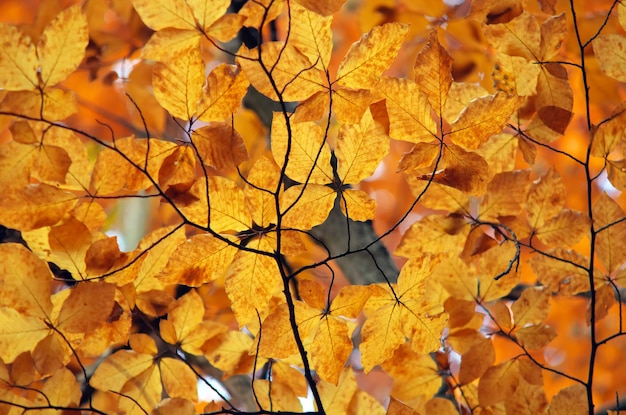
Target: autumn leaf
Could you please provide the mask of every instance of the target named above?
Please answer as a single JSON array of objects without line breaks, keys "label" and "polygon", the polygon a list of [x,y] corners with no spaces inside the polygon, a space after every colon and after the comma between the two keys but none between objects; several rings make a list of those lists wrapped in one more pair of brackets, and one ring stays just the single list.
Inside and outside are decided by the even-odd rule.
[{"label": "autumn leaf", "polygon": [[623,69],[623,64],[626,57],[626,40],[622,35],[614,34],[609,34],[596,37],[592,43],[594,53],[600,64],[601,70],[607,75],[619,81],[624,82],[626,79],[626,74]]},{"label": "autumn leaf", "polygon": [[2,42],[2,46],[0,49],[0,86],[4,89],[12,91],[28,90],[33,89],[38,86],[37,69],[39,64],[35,46],[29,37],[22,33],[16,27],[3,22],[0,26],[0,38]]}]

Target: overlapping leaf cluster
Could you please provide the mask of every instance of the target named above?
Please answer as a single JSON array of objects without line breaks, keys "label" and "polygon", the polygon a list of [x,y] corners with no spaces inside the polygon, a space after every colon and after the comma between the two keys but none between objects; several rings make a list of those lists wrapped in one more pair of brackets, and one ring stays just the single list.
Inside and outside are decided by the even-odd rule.
[{"label": "overlapping leaf cluster", "polygon": [[[514,2],[504,11],[498,2],[474,1],[469,16],[491,47],[494,62],[493,93],[473,83],[454,81],[454,63],[443,28],[429,28],[409,76],[384,75],[410,37],[410,26],[392,21],[370,29],[333,65],[333,19],[343,1],[253,1],[232,13],[226,0],[133,0],[131,10],[114,1],[110,10],[136,15],[153,33],[135,57],[152,70],[148,92],[179,126],[178,135],[153,137],[146,125],[142,138],[92,135],[70,118],[79,110],[75,92],[66,86],[82,68],[88,44],[99,41],[98,7],[76,5],[62,11],[31,36],[11,24],[0,24],[0,112],[7,131],[0,147],[0,225],[20,231],[23,240],[0,245],[0,408],[7,411],[36,408],[51,411],[81,407],[90,412],[177,414],[235,411],[303,412],[302,398],[311,392],[318,413],[384,414],[383,406],[358,386],[355,373],[385,371],[393,381],[387,413],[587,413],[594,410],[594,378],[575,378],[550,366],[537,354],[560,334],[546,322],[553,296],[586,295],[591,369],[599,347],[623,336],[621,313],[615,330],[603,339],[596,335],[596,323],[621,305],[620,288],[626,262],[624,213],[618,200],[598,187],[603,171],[615,189],[624,190],[623,105],[593,126],[586,95],[587,148],[582,157],[558,146],[575,114],[571,72],[589,89],[585,61],[591,49],[604,75],[624,82],[623,62],[612,52],[623,50],[623,34],[604,34],[605,21],[589,39],[582,39],[575,14],[557,14],[551,2],[542,2],[540,14]],[[403,234],[394,254],[405,259],[397,281],[335,289],[315,280],[309,270],[331,268],[332,260],[352,254],[349,243],[342,254],[312,260],[310,229],[323,224],[337,203],[346,222],[376,219],[376,201],[358,186],[375,173],[394,145],[411,145],[394,168],[404,176],[414,196],[407,211],[385,235],[398,230],[414,208],[422,214]],[[127,198],[158,199],[164,225],[145,235],[134,251],[121,251],[116,237],[105,235],[112,202]],[[235,121],[250,86],[279,105],[267,137],[253,137]],[[559,167],[541,168],[537,148],[569,158],[586,176],[579,193],[587,210],[572,209]],[[218,403],[201,401],[196,386],[208,375],[220,377],[231,395]],[[260,46],[230,50],[228,45],[242,28],[257,29]],[[547,370],[572,382],[549,401],[542,376]],[[495,342],[500,337],[517,352],[512,359],[498,358]],[[613,2],[607,17],[626,22],[626,8]],[[562,44],[575,39],[579,54],[563,56]],[[278,21],[284,25],[282,35],[268,38]],[[520,278],[520,268],[528,264],[535,276]],[[127,91],[139,90],[130,75]],[[143,101],[129,96],[140,112]],[[255,397],[249,408],[244,397]]]}]

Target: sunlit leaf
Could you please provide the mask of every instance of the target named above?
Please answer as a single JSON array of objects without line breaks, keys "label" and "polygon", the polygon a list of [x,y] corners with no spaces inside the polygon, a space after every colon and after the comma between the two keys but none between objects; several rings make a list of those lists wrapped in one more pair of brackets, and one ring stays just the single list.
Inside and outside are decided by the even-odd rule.
[{"label": "sunlit leaf", "polygon": [[419,53],[414,66],[415,80],[421,90],[427,95],[431,106],[440,117],[443,113],[446,104],[448,92],[453,82],[451,73],[452,65],[452,58],[446,49],[441,44],[438,39],[437,31],[434,30],[430,33],[428,42],[424,48]]},{"label": "sunlit leaf", "polygon": [[334,189],[326,186],[310,184],[309,186],[299,185],[293,186],[285,191],[281,200],[281,210],[284,214],[282,225],[287,228],[304,229],[309,229],[322,223],[328,216],[334,204],[337,195]]},{"label": "sunlit leaf", "polygon": [[492,341],[487,338],[483,338],[481,341],[474,344],[461,356],[461,362],[459,372],[459,382],[462,384],[466,384],[482,376],[485,372],[495,361],[495,350]]},{"label": "sunlit leaf", "polygon": [[0,87],[9,91],[29,90],[34,89],[38,84],[37,74],[38,62],[35,47],[29,37],[21,32],[14,26],[3,22],[0,26]]},{"label": "sunlit leaf", "polygon": [[538,180],[532,184],[527,197],[526,202],[528,213],[528,218],[531,228],[536,229],[543,227],[545,222],[558,214],[564,206],[565,200],[565,187],[559,174],[553,167]]},{"label": "sunlit leaf", "polygon": [[45,86],[51,86],[63,80],[76,69],[83,59],[89,39],[87,20],[78,4],[69,8],[62,12],[45,28],[37,46],[37,54],[39,61],[41,78]]},{"label": "sunlit leaf", "polygon": [[584,386],[580,384],[574,384],[559,391],[551,400],[548,410],[548,415],[563,415],[567,414],[576,415],[580,415],[588,413],[588,403],[586,390]]},{"label": "sunlit leaf", "polygon": [[515,335],[518,341],[527,349],[534,350],[542,348],[552,341],[557,335],[554,329],[548,325],[540,324],[523,327],[515,331]]},{"label": "sunlit leaf", "polygon": [[[308,6],[316,4],[321,5],[324,1],[313,1],[301,0],[293,3],[290,10],[291,16],[291,35],[289,41],[308,57],[311,63],[315,63],[319,60],[319,65],[323,69],[328,67],[333,44],[331,28],[332,16],[323,17],[322,15],[310,10]],[[335,3],[342,3],[343,1],[330,0]]]},{"label": "sunlit leaf", "polygon": [[187,5],[190,7],[193,14],[201,29],[207,29],[226,12],[229,5],[230,4],[228,0],[186,0]]},{"label": "sunlit leaf", "polygon": [[50,330],[48,326],[40,319],[24,315],[11,308],[4,307],[0,307],[0,357],[4,362],[9,363],[13,362],[17,356],[24,352],[32,351],[43,338],[47,336]]},{"label": "sunlit leaf", "polygon": [[200,159],[205,165],[213,167],[220,171],[228,172],[235,171],[240,164],[248,158],[248,153],[246,149],[241,135],[228,124],[213,123],[209,126],[201,127],[193,132],[191,139],[197,149]]},{"label": "sunlit leaf", "polygon": [[160,0],[156,1],[148,0],[132,0],[133,6],[145,24],[155,30],[160,30],[166,28],[191,29],[195,29],[196,25],[192,11],[190,7],[185,0]]},{"label": "sunlit leaf", "polygon": [[237,72],[233,65],[221,64],[211,71],[208,76],[206,86],[203,90],[196,112],[197,118],[203,121],[219,121],[227,119],[241,107],[241,101],[248,89],[249,83],[242,72]]},{"label": "sunlit leaf", "polygon": [[488,368],[486,372],[481,376],[478,387],[478,397],[481,405],[485,407],[493,405],[497,403],[502,402],[514,393],[519,381],[519,372],[516,360],[509,360],[498,365]]},{"label": "sunlit leaf", "polygon": [[396,56],[408,31],[408,26],[397,23],[390,23],[373,28],[369,33],[362,36],[358,42],[354,43],[338,67],[336,82],[342,86],[355,89],[367,89],[373,87],[378,81],[383,71],[389,66]]},{"label": "sunlit leaf", "polygon": [[110,390],[119,391],[127,381],[135,377],[148,368],[153,365],[153,356],[149,354],[143,354],[137,353],[131,350],[120,350],[107,357],[97,368],[89,382],[91,386],[97,389],[106,391]]},{"label": "sunlit leaf", "polygon": [[626,61],[626,38],[618,34],[601,35],[595,38],[592,43],[594,53],[600,64],[601,70],[607,75],[621,82],[626,82],[626,71],[624,71],[624,64]]},{"label": "sunlit leaf", "polygon": [[80,284],[72,290],[69,296],[64,302],[57,318],[57,328],[72,333],[86,333],[92,331],[100,325],[106,322],[114,305],[115,285],[104,282],[86,282]]},{"label": "sunlit leaf", "polygon": [[523,327],[528,324],[536,324],[544,321],[548,314],[550,306],[550,294],[544,289],[531,287],[524,290],[521,296],[512,304],[511,309],[513,313],[514,320],[517,327]]},{"label": "sunlit leaf", "polygon": [[170,397],[181,398],[185,398],[195,402],[198,398],[197,387],[197,378],[193,371],[182,360],[166,357],[160,360],[159,365],[160,372],[164,387]]}]

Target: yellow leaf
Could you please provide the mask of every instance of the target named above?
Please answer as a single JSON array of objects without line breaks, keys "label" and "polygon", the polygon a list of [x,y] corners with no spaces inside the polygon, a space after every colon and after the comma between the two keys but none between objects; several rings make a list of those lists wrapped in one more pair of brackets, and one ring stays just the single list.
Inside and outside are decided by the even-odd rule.
[{"label": "yellow leaf", "polygon": [[483,27],[483,31],[488,41],[500,52],[512,56],[519,56],[524,58],[529,61],[537,61],[540,57],[541,29],[535,16],[528,12],[524,11],[523,13],[508,22],[504,23],[487,25]]},{"label": "yellow leaf", "polygon": [[585,386],[578,384],[574,384],[561,390],[553,397],[548,410],[548,415],[581,415],[589,413],[588,407],[587,392]]},{"label": "yellow leaf", "polygon": [[397,171],[403,171],[407,174],[415,174],[422,169],[431,166],[441,151],[441,147],[439,143],[433,142],[427,143],[424,142],[420,143],[416,143],[409,152],[404,152],[399,162]]},{"label": "yellow leaf", "polygon": [[185,338],[193,333],[194,329],[202,322],[204,313],[204,305],[202,299],[196,290],[192,290],[178,299],[169,312],[167,320],[171,323],[175,331],[176,338],[168,342],[175,344],[184,341]]},{"label": "yellow leaf", "polygon": [[606,158],[610,153],[614,151],[617,146],[621,141],[624,125],[626,121],[626,105],[622,104],[617,106],[613,111],[610,117],[604,122],[592,131],[593,134],[591,146],[591,155],[598,157]]},{"label": "yellow leaf", "polygon": [[188,3],[184,0],[132,0],[133,6],[145,24],[156,31],[167,28],[189,29],[193,30],[196,29],[196,23],[193,15]]},{"label": "yellow leaf", "polygon": [[459,412],[454,403],[452,403],[449,399],[436,397],[429,400],[426,404],[426,415],[457,415]]},{"label": "yellow leaf", "polygon": [[229,0],[186,0],[187,4],[191,9],[200,29],[207,29],[224,14],[225,14],[230,4]]},{"label": "yellow leaf", "polygon": [[71,407],[79,405],[82,396],[81,387],[77,381],[75,376],[68,368],[61,368],[48,378],[41,389],[41,394],[35,402],[42,406],[46,406],[51,405],[63,407]]},{"label": "yellow leaf", "polygon": [[620,265],[626,261],[626,252],[620,247],[622,239],[626,237],[626,222],[623,221],[624,213],[620,206],[604,192],[593,207],[594,224],[596,231],[601,228],[605,229],[597,234],[596,243],[596,253],[602,264],[606,267],[609,272],[616,270]]},{"label": "yellow leaf", "polygon": [[480,97],[487,96],[488,92],[480,86],[472,83],[463,83],[453,82],[448,93],[448,98],[444,107],[443,118],[451,122],[457,119],[461,113],[468,105],[473,100]]},{"label": "yellow leaf", "polygon": [[9,92],[0,103],[0,110],[37,118],[41,116],[43,107],[43,118],[50,121],[61,120],[66,118],[78,111],[75,92],[48,87],[43,90],[43,97],[41,91],[21,91]]},{"label": "yellow leaf", "polygon": [[344,287],[340,290],[332,301],[330,309],[330,313],[335,316],[344,316],[348,318],[356,318],[359,314],[370,296],[370,291],[368,286],[356,286],[351,285]]},{"label": "yellow leaf", "polygon": [[38,317],[42,319],[49,319],[52,308],[52,303],[50,299],[52,276],[47,264],[37,257],[22,245],[14,243],[0,244],[0,284],[2,288],[2,296],[0,296],[0,306],[10,307],[26,316]]},{"label": "yellow leaf", "polygon": [[522,346],[531,350],[536,350],[545,346],[553,340],[558,335],[553,328],[547,325],[541,324],[534,325],[523,327],[515,331],[515,336]]},{"label": "yellow leaf", "polygon": [[543,61],[554,59],[557,56],[562,44],[566,40],[566,36],[568,31],[568,25],[565,12],[556,16],[556,12],[551,12],[552,15],[541,24],[541,34],[540,55]]},{"label": "yellow leaf", "polygon": [[[354,124],[360,121],[365,111],[371,103],[373,96],[372,91],[365,89],[361,89],[355,90],[343,88],[338,88],[333,90],[332,94],[333,100],[333,112],[338,121],[343,123]],[[327,95],[325,99],[329,99]],[[323,107],[326,108],[327,104]]]},{"label": "yellow leaf", "polygon": [[169,259],[165,268],[157,277],[166,285],[181,284],[196,287],[223,277],[231,263],[237,250],[233,247],[208,233],[194,236],[177,247]]},{"label": "yellow leaf", "polygon": [[460,300],[466,300],[470,301],[476,299],[478,295],[478,280],[473,272],[468,272],[468,265],[462,261],[459,257],[451,256],[442,262],[441,266],[436,270],[434,278],[443,286],[450,296]]},{"label": "yellow leaf", "polygon": [[86,276],[86,265],[85,260],[87,251],[92,242],[91,238],[91,234],[88,229],[83,223],[72,217],[70,217],[61,224],[52,228],[48,234],[50,250],[48,259],[63,268],[68,270],[76,279],[84,279]]},{"label": "yellow leaf", "polygon": [[33,150],[32,146],[20,143],[16,141],[11,141],[0,146],[0,184],[5,194],[9,194],[14,190],[18,190],[29,185],[31,168],[34,163],[36,154]]},{"label": "yellow leaf", "polygon": [[286,385],[275,381],[265,380],[256,380],[253,384],[254,390],[261,408],[271,408],[272,411],[276,411],[292,413],[298,413],[302,411],[302,405],[294,392]]},{"label": "yellow leaf", "polygon": [[4,363],[9,364],[13,362],[21,353],[34,350],[38,343],[48,335],[50,331],[49,327],[39,318],[30,317],[22,314],[12,308],[0,307],[0,357]]},{"label": "yellow leaf", "polygon": [[258,0],[254,2],[246,2],[239,11],[239,14],[246,17],[245,26],[257,29],[259,29],[262,24],[266,24],[277,18],[282,12],[285,1],[283,0]]},{"label": "yellow leaf", "polygon": [[276,204],[276,193],[279,187],[280,176],[281,172],[274,161],[262,156],[252,167],[248,175],[247,180],[248,184],[244,190],[246,201],[254,223],[264,228],[277,221]]},{"label": "yellow leaf", "polygon": [[424,252],[443,253],[447,252],[452,256],[461,252],[469,229],[466,225],[459,233],[453,230],[447,229],[441,215],[430,215],[414,223],[404,234],[401,241],[394,254],[408,258],[418,255]]},{"label": "yellow leaf", "polygon": [[[604,284],[596,288],[595,315],[595,321],[598,321],[606,317],[611,307],[615,305],[617,302],[615,290],[611,284]],[[589,302],[585,314],[587,326],[591,326],[591,302]]]},{"label": "yellow leaf", "polygon": [[168,60],[167,64],[161,62],[157,62],[154,67],[152,82],[155,97],[164,108],[172,115],[184,120],[191,120],[196,111],[202,92],[202,86],[204,82],[204,64],[200,51],[196,48],[183,51],[174,59]]},{"label": "yellow leaf", "polygon": [[432,141],[437,133],[437,126],[431,114],[431,108],[428,97],[421,90],[417,83],[407,79],[382,77],[376,86],[376,91],[386,98],[386,106],[389,119],[389,135],[396,139],[416,143]]},{"label": "yellow leaf", "polygon": [[395,352],[392,358],[383,364],[382,367],[394,380],[393,386],[391,392],[392,396],[405,402],[409,402],[421,396],[426,397],[433,396],[437,392],[441,385],[441,379],[438,373],[438,369],[434,359],[429,354],[418,354],[412,351],[409,346],[405,344],[400,346]]},{"label": "yellow leaf", "polygon": [[419,86],[420,90],[424,92],[427,96],[431,106],[440,118],[443,113],[446,104],[448,92],[453,82],[451,73],[452,67],[452,58],[448,52],[441,44],[438,39],[437,30],[432,30],[429,35],[429,39],[426,45],[418,54],[414,67],[414,80]]},{"label": "yellow leaf", "polygon": [[296,0],[296,3],[301,5],[314,12],[323,16],[330,16],[339,11],[346,0]]},{"label": "yellow leaf", "polygon": [[468,149],[476,149],[483,145],[493,135],[500,132],[513,113],[519,108],[523,101],[522,97],[508,95],[503,92],[498,92],[494,95],[474,99],[468,105],[450,127],[451,133],[451,138],[454,143]]},{"label": "yellow leaf", "polygon": [[335,153],[337,160],[337,172],[343,183],[358,183],[364,179],[372,175],[377,166],[389,151],[389,138],[385,133],[383,127],[373,119],[369,109],[364,115],[358,124],[345,124],[341,126],[338,132]]},{"label": "yellow leaf", "polygon": [[485,221],[496,220],[500,216],[514,216],[520,214],[523,209],[524,202],[530,184],[529,180],[530,174],[530,170],[517,170],[497,174],[487,186],[487,192],[480,206],[480,218]]},{"label": "yellow leaf", "polygon": [[[182,53],[186,51],[197,50],[200,46],[201,35],[198,31],[170,28],[165,28],[154,33],[141,50],[141,57],[146,60],[151,60],[159,62],[168,62],[175,59]],[[134,98],[136,101],[136,96],[132,94]]]},{"label": "yellow leaf", "polygon": [[325,140],[323,131],[319,125],[313,122],[304,122],[292,124],[290,134],[287,129],[285,119],[281,113],[275,113],[272,123],[271,145],[274,158],[279,165],[287,164],[285,174],[291,179],[301,183],[325,184],[333,181],[333,173],[330,161],[331,155]]},{"label": "yellow leaf", "polygon": [[368,393],[362,390],[357,390],[353,398],[350,403],[349,408],[347,413],[351,415],[385,415],[385,410],[381,403]]},{"label": "yellow leaf", "polygon": [[[248,335],[240,331],[227,331],[214,337],[207,342],[202,347],[206,357],[212,365],[228,374],[236,373],[242,362],[249,356],[248,353],[251,349],[253,340]],[[264,364],[264,359],[258,359],[257,364]]]},{"label": "yellow leaf", "polygon": [[203,121],[220,121],[228,119],[240,108],[242,99],[247,92],[249,83],[242,71],[237,73],[237,68],[233,65],[221,64],[212,70],[208,76],[206,88],[202,92],[196,113],[197,113],[197,118]]},{"label": "yellow leaf", "polygon": [[496,61],[494,71],[492,75],[497,89],[513,95],[526,96],[531,96],[536,94],[536,88],[541,67],[535,63],[518,56],[511,56],[501,53],[496,55]]},{"label": "yellow leaf", "polygon": [[544,223],[542,227],[539,228],[534,232],[540,241],[549,246],[554,246],[565,247],[575,245],[584,236],[588,236],[590,223],[589,217],[579,212],[568,209],[564,209],[558,214]]},{"label": "yellow leaf", "polygon": [[496,174],[514,170],[518,146],[518,142],[517,138],[510,134],[506,133],[502,133],[491,137],[476,153],[483,157],[489,166],[489,176],[492,177]]},{"label": "yellow leaf", "polygon": [[165,390],[170,397],[175,398],[184,398],[193,401],[198,401],[197,384],[198,381],[193,371],[189,368],[187,364],[180,360],[174,358],[164,357],[159,361],[159,366],[161,377]]},{"label": "yellow leaf", "polygon": [[145,333],[132,333],[129,337],[128,343],[132,350],[140,354],[147,354],[156,355],[158,352],[158,350],[155,339],[149,335]]},{"label": "yellow leaf", "polygon": [[250,50],[244,46],[239,50],[237,61],[250,82],[259,92],[273,100],[279,100],[279,96],[285,101],[299,101],[307,99],[315,93],[326,89],[327,82],[321,70],[314,67],[308,58],[293,45],[282,42],[270,42],[262,44],[260,48]]},{"label": "yellow leaf", "polygon": [[122,395],[133,399],[121,399],[119,402],[119,410],[128,415],[143,415],[147,412],[151,413],[161,400],[163,391],[161,378],[157,365],[152,365],[132,379],[128,381],[120,391]]},{"label": "yellow leaf", "polygon": [[[489,168],[487,163],[481,156],[474,152],[465,151],[462,147],[452,144],[448,144],[444,149],[443,159],[440,165],[444,169],[434,173],[433,182],[440,183],[455,188],[469,195],[480,195],[484,193],[489,179]],[[419,177],[422,180],[429,180],[431,177],[430,173]]]},{"label": "yellow leaf", "polygon": [[462,352],[461,361],[458,378],[461,384],[468,384],[474,380],[482,376],[485,372],[495,361],[495,350],[491,339],[487,338],[479,334],[473,342]]},{"label": "yellow leaf", "polygon": [[314,368],[321,378],[331,383],[337,384],[346,362],[351,354],[353,347],[349,329],[346,321],[331,316],[325,315],[321,320],[310,349],[311,359]]},{"label": "yellow leaf", "polygon": [[76,69],[83,59],[89,39],[87,20],[81,9],[81,5],[75,5],[65,10],[49,23],[44,30],[37,46],[37,53],[39,60],[41,78],[44,86],[52,86],[65,79]]},{"label": "yellow leaf", "polygon": [[248,154],[243,139],[239,133],[228,124],[212,123],[211,125],[199,128],[192,133],[191,140],[196,147],[198,152],[200,161],[206,165],[213,167],[222,172],[234,172],[241,163],[248,159]]},{"label": "yellow leaf", "polygon": [[548,404],[543,385],[538,385],[527,383],[526,381],[520,380],[515,392],[505,400],[505,407],[506,413],[512,414],[529,415],[544,413]]},{"label": "yellow leaf", "polygon": [[126,382],[134,378],[153,365],[154,356],[150,354],[143,354],[137,353],[131,350],[119,350],[105,359],[96,369],[93,375],[90,379],[89,384],[93,387],[100,390],[107,391],[111,390],[116,391],[120,391]]},{"label": "yellow leaf", "polygon": [[30,90],[34,89],[38,86],[37,71],[39,65],[37,58],[35,47],[29,37],[18,30],[15,26],[4,23],[0,23],[0,88],[11,91]]},{"label": "yellow leaf", "polygon": [[589,276],[586,268],[589,264],[589,259],[575,251],[562,249],[557,248],[546,252],[557,259],[541,255],[537,255],[530,259],[530,264],[532,269],[538,280],[544,284],[550,291],[557,292],[563,295],[572,295],[589,290]]},{"label": "yellow leaf", "polygon": [[368,89],[372,87],[378,82],[383,71],[390,66],[397,54],[409,30],[409,26],[394,22],[375,27],[369,32],[363,35],[359,41],[353,44],[339,66],[335,82],[342,86],[355,89]]},{"label": "yellow leaf", "polygon": [[190,189],[194,182],[196,177],[196,154],[193,148],[187,145],[180,145],[175,148],[173,152],[164,159],[158,174],[158,184],[164,192],[177,194],[186,192]]},{"label": "yellow leaf", "polygon": [[[333,44],[331,28],[332,16],[325,15],[325,17],[306,8],[306,5],[301,5],[297,2],[292,4],[290,9],[291,23],[291,29],[289,41],[308,57],[311,62],[314,63],[319,60],[317,64],[323,69],[327,69],[329,64]],[[313,3],[320,4],[320,0]]]},{"label": "yellow leaf", "polygon": [[[227,273],[225,281],[225,288],[232,305],[232,309],[241,327],[260,318],[267,316],[270,300],[273,294],[283,284],[275,258],[246,251],[238,251]],[[270,253],[271,248],[263,237],[248,243],[248,247]]]},{"label": "yellow leaf", "polygon": [[[223,15],[209,27],[207,31],[210,36],[215,38],[221,42],[225,43],[231,40],[236,36],[246,20],[245,16],[238,14],[229,14],[231,13]],[[244,7],[249,4],[245,2]],[[275,2],[272,4],[277,4],[280,2]]]},{"label": "yellow leaf", "polygon": [[[261,357],[267,357],[286,358],[299,352],[294,338],[293,329],[290,322],[288,305],[284,303],[275,308],[272,312],[263,322],[255,340],[255,348]],[[297,327],[299,333],[302,338],[306,338],[319,323],[321,314],[320,310],[314,308],[301,301],[294,301],[294,307]]]},{"label": "yellow leaf", "polygon": [[[484,301],[490,301],[498,299],[509,294],[512,289],[519,283],[520,276],[515,269],[515,265],[510,263],[515,258],[516,250],[513,242],[509,241],[496,246],[481,254],[478,262],[476,268],[479,272],[479,296]],[[507,275],[500,275],[506,271],[508,267],[512,267]],[[494,279],[498,275],[500,276],[499,280]]]},{"label": "yellow leaf", "polygon": [[545,289],[541,288],[529,287],[523,291],[520,297],[512,304],[511,308],[514,318],[515,326],[521,328],[529,324],[535,324],[542,323],[548,315],[550,306],[550,293]]},{"label": "yellow leaf", "polygon": [[281,200],[281,209],[283,215],[282,227],[307,230],[324,222],[328,216],[334,204],[337,195],[334,189],[326,186],[310,184],[308,186],[300,185],[296,185],[289,188],[285,191]]},{"label": "yellow leaf", "polygon": [[516,360],[509,360],[498,365],[490,367],[481,377],[478,386],[478,398],[481,406],[486,407],[502,402],[514,393],[519,381],[519,372],[518,365]]},{"label": "yellow leaf", "polygon": [[608,76],[621,82],[626,82],[626,71],[623,69],[626,62],[626,39],[623,35],[617,34],[605,34],[597,37],[592,41],[593,49],[596,58],[598,59],[602,72]]},{"label": "yellow leaf", "polygon": [[165,267],[169,259],[177,247],[185,241],[185,233],[182,227],[175,228],[173,226],[159,228],[146,236],[140,242],[138,250],[146,250],[150,247],[144,261],[141,264],[136,278],[133,282],[137,293],[144,293],[153,290],[161,290],[164,288],[162,283],[156,277]]},{"label": "yellow leaf", "polygon": [[312,307],[317,309],[324,310],[327,308],[328,294],[324,288],[317,282],[313,280],[306,279],[298,282],[298,292],[300,296],[304,302]]},{"label": "yellow leaf", "polygon": [[366,221],[374,219],[376,208],[376,202],[366,193],[360,190],[352,189],[347,189],[342,191],[341,208],[343,215],[355,221]]},{"label": "yellow leaf", "polygon": [[318,385],[320,394],[324,408],[327,413],[338,414],[348,414],[348,407],[354,395],[358,389],[355,376],[352,368],[348,367],[342,372],[338,385],[333,385],[322,380]]},{"label": "yellow leaf", "polygon": [[540,179],[532,184],[527,197],[526,202],[528,214],[528,221],[532,229],[538,229],[545,225],[546,221],[560,213],[565,203],[565,187],[559,174],[554,168],[550,168]]},{"label": "yellow leaf", "polygon": [[93,331],[107,320],[114,306],[115,285],[104,282],[83,282],[71,290],[69,297],[65,300],[57,318],[56,326],[60,329],[72,333],[85,333]]},{"label": "yellow leaf", "polygon": [[[153,412],[154,415],[193,415],[197,412],[193,402],[180,398],[164,398],[158,405]],[[210,412],[217,411],[222,408],[215,406],[215,409],[211,409],[208,404],[204,409],[204,412]],[[214,401],[210,404],[217,405]]]}]

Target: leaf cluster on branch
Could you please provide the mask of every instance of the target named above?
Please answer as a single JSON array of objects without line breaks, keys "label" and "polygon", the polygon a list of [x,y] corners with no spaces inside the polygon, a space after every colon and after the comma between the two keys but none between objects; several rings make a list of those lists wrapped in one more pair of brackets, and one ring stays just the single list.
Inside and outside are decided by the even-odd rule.
[{"label": "leaf cluster on branch", "polygon": [[152,0],[72,2],[71,6],[44,0],[30,24],[0,22],[0,413],[249,414],[591,414],[623,403],[625,330],[622,315],[626,254],[624,123],[626,7],[618,1],[584,2],[529,1],[399,2],[327,0]]}]

